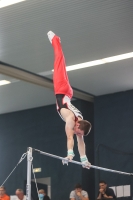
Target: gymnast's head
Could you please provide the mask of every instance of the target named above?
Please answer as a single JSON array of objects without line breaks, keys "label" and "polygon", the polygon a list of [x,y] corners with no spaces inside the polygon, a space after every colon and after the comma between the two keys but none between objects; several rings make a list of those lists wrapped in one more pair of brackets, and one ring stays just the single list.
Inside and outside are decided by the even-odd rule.
[{"label": "gymnast's head", "polygon": [[92,127],[91,123],[89,121],[85,120],[77,120],[74,127],[75,134],[79,136],[87,136],[89,134]]}]

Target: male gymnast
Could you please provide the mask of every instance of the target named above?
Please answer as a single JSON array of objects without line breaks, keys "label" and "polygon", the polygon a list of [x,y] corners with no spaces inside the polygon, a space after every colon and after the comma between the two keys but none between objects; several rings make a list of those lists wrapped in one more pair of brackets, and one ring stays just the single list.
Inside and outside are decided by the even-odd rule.
[{"label": "male gymnast", "polygon": [[68,77],[66,70],[66,67],[64,55],[62,50],[60,38],[51,31],[50,30],[47,34],[50,41],[53,47],[54,51],[54,71],[53,76],[54,90],[56,98],[56,102],[57,110],[60,116],[65,122],[65,128],[67,139],[67,155],[66,160],[67,158],[69,162],[73,159],[74,155],[73,149],[74,145],[74,134],[76,134],[77,138],[78,146],[78,150],[80,155],[80,159],[83,167],[90,167],[91,164],[89,162],[86,155],[85,149],[85,145],[83,136],[87,136],[89,133],[92,127],[90,122],[83,119],[82,113],[75,107],[71,104],[71,99],[73,95],[73,91],[70,85]]}]

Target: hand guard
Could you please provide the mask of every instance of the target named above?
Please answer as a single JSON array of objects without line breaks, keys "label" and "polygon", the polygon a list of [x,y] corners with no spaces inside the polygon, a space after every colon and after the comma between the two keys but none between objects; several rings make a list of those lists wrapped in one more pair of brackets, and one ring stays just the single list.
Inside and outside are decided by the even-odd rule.
[{"label": "hand guard", "polygon": [[68,158],[69,156],[72,157],[71,161],[75,155],[72,149],[70,149],[69,151],[68,149],[67,156]]},{"label": "hand guard", "polygon": [[73,158],[75,156],[73,150],[71,148],[69,151],[68,149],[67,156],[66,158],[65,156],[65,160],[62,160],[63,165],[66,164],[68,165],[68,161],[69,163]]},{"label": "hand guard", "polygon": [[82,156],[80,158],[82,165],[83,168],[90,168],[91,164],[88,160],[86,156],[86,155]]}]

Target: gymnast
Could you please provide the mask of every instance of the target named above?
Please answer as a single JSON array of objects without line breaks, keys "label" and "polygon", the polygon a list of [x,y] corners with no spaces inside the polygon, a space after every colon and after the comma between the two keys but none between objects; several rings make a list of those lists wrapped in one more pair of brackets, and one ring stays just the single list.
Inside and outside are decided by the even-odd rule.
[{"label": "gymnast", "polygon": [[83,136],[87,136],[89,133],[92,127],[90,122],[83,119],[82,113],[75,107],[71,104],[71,100],[73,95],[73,91],[70,85],[68,77],[66,70],[66,67],[64,55],[62,50],[60,38],[51,31],[50,30],[47,34],[50,41],[53,47],[54,51],[54,71],[53,75],[54,91],[56,98],[56,103],[57,111],[62,119],[65,121],[65,128],[67,139],[67,155],[66,159],[69,161],[73,160],[74,154],[73,150],[74,144],[74,138],[73,140],[74,134],[75,134],[77,138],[78,146],[78,150],[80,155],[80,159],[83,167],[90,167],[90,163],[87,158],[85,150],[85,145]]}]

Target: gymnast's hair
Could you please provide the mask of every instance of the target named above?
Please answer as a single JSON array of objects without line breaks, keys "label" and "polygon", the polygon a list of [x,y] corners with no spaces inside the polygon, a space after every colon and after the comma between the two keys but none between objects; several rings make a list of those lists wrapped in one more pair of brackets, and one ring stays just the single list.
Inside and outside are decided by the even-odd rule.
[{"label": "gymnast's hair", "polygon": [[84,136],[87,136],[89,133],[92,127],[91,123],[89,121],[85,120],[81,120],[77,122],[80,124],[79,128],[84,131]]}]

